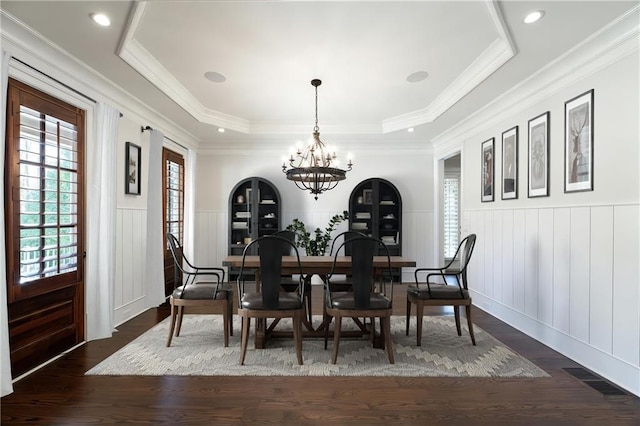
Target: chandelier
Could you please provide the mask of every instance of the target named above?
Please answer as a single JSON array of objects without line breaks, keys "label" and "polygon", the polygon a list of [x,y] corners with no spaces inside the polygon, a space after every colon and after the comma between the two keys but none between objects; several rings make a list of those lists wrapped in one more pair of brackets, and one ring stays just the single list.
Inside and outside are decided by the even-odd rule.
[{"label": "chandelier", "polygon": [[313,129],[313,140],[303,149],[298,147],[294,155],[293,151],[288,159],[289,165],[285,165],[287,160],[283,161],[282,169],[288,179],[294,182],[298,188],[310,191],[318,200],[318,195],[336,187],[338,183],[346,178],[346,173],[352,170],[352,164],[351,159],[348,160],[347,169],[345,170],[338,167],[338,160],[335,151],[324,145],[319,136],[318,117],[318,87],[322,83],[320,79],[315,79],[310,82],[315,88],[315,125]]}]

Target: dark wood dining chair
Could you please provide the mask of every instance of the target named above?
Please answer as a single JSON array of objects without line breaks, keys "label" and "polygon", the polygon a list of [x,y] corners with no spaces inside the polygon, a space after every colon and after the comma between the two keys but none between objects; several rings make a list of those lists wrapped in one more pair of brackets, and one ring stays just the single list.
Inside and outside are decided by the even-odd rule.
[{"label": "dark wood dining chair", "polygon": [[[393,285],[390,254],[387,246],[381,241],[372,237],[361,235],[347,237],[335,251],[333,267],[327,278],[325,286],[326,312],[330,323],[332,318],[335,318],[332,364],[336,364],[337,360],[343,318],[351,318],[358,323],[358,317],[371,318],[370,330],[372,343],[375,337],[375,319],[379,318],[382,338],[384,342],[390,364],[394,364],[394,359],[390,327],[390,319],[392,315]],[[332,287],[331,282],[340,252],[344,247],[351,255],[351,277],[352,291],[336,291]],[[378,276],[380,280],[376,284],[376,275],[373,265],[373,259],[379,252],[386,253],[388,274],[383,273]],[[329,327],[325,327],[325,349],[328,338]]]},{"label": "dark wood dining chair", "polygon": [[[238,315],[242,318],[242,331],[240,365],[244,364],[250,328],[251,318],[255,318],[259,320],[288,318],[292,318],[295,347],[299,366],[303,364],[302,353],[302,334],[301,325],[304,314],[304,305],[303,301],[305,288],[299,254],[295,244],[289,240],[280,236],[271,235],[258,238],[245,247],[239,275],[237,280],[239,303]],[[296,291],[292,292],[281,292],[282,270],[282,258],[287,246],[296,258],[300,277]],[[253,291],[247,291],[245,280],[245,276],[249,275],[245,266],[246,256],[255,251],[257,247],[260,264],[260,274],[259,291],[256,291],[255,283],[251,283]]]},{"label": "dark wood dining chair", "polygon": [[[206,308],[212,313],[221,313],[223,317],[224,346],[228,347],[229,337],[233,335],[232,319],[233,315],[233,293],[232,286],[225,281],[225,270],[219,267],[197,266],[191,263],[184,255],[183,248],[177,238],[172,234],[168,234],[167,239],[174,262],[175,270],[174,289],[169,299],[171,308],[169,333],[166,346],[170,346],[175,328],[175,336],[179,337],[185,308],[190,307]],[[200,277],[209,277],[207,281],[196,281]],[[213,278],[214,282],[209,281]]]},{"label": "dark wood dining chair", "polygon": [[[305,314],[309,325],[312,323],[312,299],[311,276],[303,276],[303,283],[305,287],[304,291],[305,311]],[[296,292],[300,281],[295,277],[291,275],[286,275],[282,277],[281,286],[284,291],[289,292]],[[295,232],[288,230],[282,230],[272,234],[274,235],[283,237],[295,244]],[[282,254],[284,256],[289,256],[294,254],[290,246],[284,246]]]},{"label": "dark wood dining chair", "polygon": [[[461,241],[453,258],[445,266],[437,268],[419,268],[414,271],[415,284],[410,284],[407,289],[406,324],[406,335],[409,336],[409,325],[411,313],[411,305],[416,303],[417,339],[417,346],[421,346],[423,314],[425,306],[453,306],[457,332],[461,337],[461,331],[459,307],[465,305],[467,322],[472,344],[476,346],[471,315],[472,300],[468,290],[467,271],[469,263],[476,241],[476,234],[470,234]],[[443,282],[435,282],[434,279],[439,279]],[[425,273],[426,277],[420,279]]]}]

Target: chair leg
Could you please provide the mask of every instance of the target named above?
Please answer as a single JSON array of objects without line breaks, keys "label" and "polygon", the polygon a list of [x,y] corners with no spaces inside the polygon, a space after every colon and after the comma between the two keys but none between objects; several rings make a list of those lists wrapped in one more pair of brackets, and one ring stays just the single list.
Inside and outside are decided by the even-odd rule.
[{"label": "chair leg", "polygon": [[337,362],[337,358],[339,346],[340,336],[341,332],[342,318],[341,316],[337,316],[335,319],[334,336],[334,344],[332,360],[332,364],[336,364]]},{"label": "chair leg", "polygon": [[309,324],[312,324],[313,320],[312,316],[312,295],[310,290],[307,297],[307,313]]},{"label": "chair leg", "polygon": [[458,336],[461,336],[462,332],[461,334],[460,316],[459,307],[458,305],[453,305],[453,308],[456,325]]},{"label": "chair leg", "polygon": [[476,346],[476,343],[473,330],[473,326],[471,318],[471,306],[470,304],[465,306],[467,320],[469,331],[473,345]]},{"label": "chair leg", "polygon": [[[370,334],[370,339],[373,346],[375,339],[375,328],[376,330],[375,321],[376,317],[371,317],[373,318],[370,318],[371,323]],[[382,333],[382,318],[380,318],[380,323],[381,331]]]},{"label": "chair leg", "polygon": [[175,326],[176,318],[176,308],[174,304],[172,302],[174,301],[171,301],[171,319],[168,337],[166,345],[168,347],[170,346],[172,339]]},{"label": "chair leg", "polygon": [[326,321],[326,325],[324,330],[325,334],[324,339],[324,347],[325,351],[327,349],[327,345],[329,332],[329,327],[332,321],[332,317],[325,313]]},{"label": "chair leg", "polygon": [[416,326],[417,334],[417,346],[421,346],[422,332],[423,318],[424,306],[421,302],[417,302],[419,303],[416,303],[416,310],[417,322]]},{"label": "chair leg", "polygon": [[410,323],[411,307],[411,303],[408,297],[407,296],[406,305],[406,336],[410,335],[409,334]]},{"label": "chair leg", "polygon": [[242,323],[241,342],[241,346],[240,365],[244,365],[244,363],[246,352],[248,341],[250,325],[250,317],[242,317]]},{"label": "chair leg", "polygon": [[233,297],[229,297],[228,300],[227,304],[228,308],[229,326],[229,336],[233,336]]},{"label": "chair leg", "polygon": [[178,319],[177,324],[175,332],[175,336],[178,337],[181,330],[182,321],[184,312],[184,306],[178,306],[178,315],[177,313]]},{"label": "chair leg", "polygon": [[395,364],[392,345],[390,326],[390,317],[380,317],[381,325],[381,331],[384,335],[385,347],[387,351],[388,357],[390,364]]},{"label": "chair leg", "polygon": [[306,314],[303,311],[295,313],[293,318],[294,326],[294,339],[297,357],[299,365],[303,365],[302,350],[302,316]]},{"label": "chair leg", "polygon": [[230,327],[229,314],[229,308],[228,304],[225,304],[223,310],[223,325],[224,343],[224,347],[228,347],[229,341],[229,331]]}]

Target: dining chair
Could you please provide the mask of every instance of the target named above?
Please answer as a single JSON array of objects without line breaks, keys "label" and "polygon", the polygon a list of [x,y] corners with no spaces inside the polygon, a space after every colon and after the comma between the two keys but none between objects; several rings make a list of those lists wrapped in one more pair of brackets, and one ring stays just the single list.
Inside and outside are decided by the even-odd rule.
[{"label": "dining chair", "polygon": [[[175,270],[174,289],[169,299],[171,308],[169,333],[166,346],[170,346],[175,328],[175,337],[179,336],[182,324],[183,315],[186,307],[199,307],[210,308],[212,313],[221,313],[223,317],[224,347],[228,347],[229,337],[233,335],[232,319],[233,315],[233,293],[232,286],[225,281],[225,270],[219,267],[195,266],[185,257],[183,248],[177,238],[172,234],[168,234],[167,239],[174,262]],[[215,282],[207,281],[195,281],[200,277],[214,277]]]},{"label": "dining chair", "polygon": [[[329,323],[335,318],[332,363],[336,365],[343,318],[351,318],[358,323],[357,317],[371,318],[370,333],[372,343],[375,337],[375,319],[379,318],[382,338],[384,342],[390,364],[394,363],[390,326],[390,319],[392,315],[393,285],[390,254],[388,248],[382,241],[375,238],[363,235],[352,235],[344,239],[335,252],[333,266],[325,285],[326,313],[329,318]],[[351,254],[351,277],[352,291],[336,291],[331,284],[332,279],[340,252],[343,248]],[[373,265],[373,259],[381,251],[386,257],[388,274],[378,274],[379,282],[376,284],[376,274]],[[329,327],[325,327],[325,350],[327,345]]]},{"label": "dining chair", "polygon": [[[305,287],[304,292],[305,310],[305,314],[309,324],[312,324],[312,301],[311,276],[303,276],[303,283]],[[285,292],[293,292],[297,291],[299,280],[292,275],[286,275],[282,277],[281,286]],[[282,230],[272,234],[274,235],[283,237],[295,244],[295,232],[288,230]],[[290,246],[284,246],[282,254],[284,256],[289,256],[293,254]]]},{"label": "dining chair", "polygon": [[[240,365],[244,365],[248,340],[251,318],[259,320],[288,318],[292,318],[295,347],[299,366],[303,364],[302,353],[302,334],[301,325],[304,314],[304,305],[303,301],[305,289],[299,253],[293,242],[281,236],[269,235],[254,240],[244,248],[240,272],[237,280],[239,304],[238,314],[242,320],[242,331]],[[293,252],[296,259],[299,276],[297,289],[292,292],[281,292],[282,272],[282,257],[287,247]],[[249,275],[245,266],[246,257],[257,249],[260,264],[259,285],[259,290],[246,291],[245,275]],[[256,284],[252,282],[252,287]]]},{"label": "dining chair", "polygon": [[[454,313],[458,336],[462,335],[461,331],[459,307],[465,305],[467,322],[472,344],[476,346],[471,315],[472,299],[468,290],[467,271],[476,240],[476,234],[470,234],[461,241],[453,258],[445,266],[438,268],[416,268],[414,275],[416,284],[409,284],[407,290],[406,323],[406,335],[409,336],[409,325],[411,313],[411,305],[416,303],[417,339],[417,346],[421,346],[424,306],[452,306]],[[433,282],[432,278],[440,278],[443,282]],[[423,281],[418,278],[426,273]]]},{"label": "dining chair", "polygon": [[[342,255],[346,256],[344,250],[344,246],[342,243],[354,237],[366,237],[366,235],[357,231],[344,231],[335,237],[332,242],[330,250],[330,256],[338,255],[339,249],[343,247]],[[352,281],[350,275],[346,275],[340,278],[336,277],[331,281],[332,289],[334,291],[352,291]]]}]

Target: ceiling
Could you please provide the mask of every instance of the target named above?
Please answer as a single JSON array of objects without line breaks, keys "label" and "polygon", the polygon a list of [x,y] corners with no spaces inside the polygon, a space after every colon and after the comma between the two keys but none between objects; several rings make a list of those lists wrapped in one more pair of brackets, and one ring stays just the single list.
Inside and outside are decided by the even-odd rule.
[{"label": "ceiling", "polygon": [[[286,145],[310,136],[314,123],[314,90],[309,81],[315,77],[324,81],[318,89],[318,122],[323,141],[333,143],[341,141],[371,143],[371,147],[420,146],[478,110],[634,6],[637,1],[496,1],[294,1],[150,1],[1,1],[2,17],[25,25],[185,130],[200,142],[202,147],[229,147],[279,141]],[[109,27],[98,27],[88,16],[94,12],[106,13],[112,21]],[[522,19],[533,10],[545,10],[545,17],[534,24],[525,24]],[[208,71],[224,75],[225,82],[213,82],[204,77]],[[415,72],[429,74],[426,79],[416,82],[408,81]]]}]

